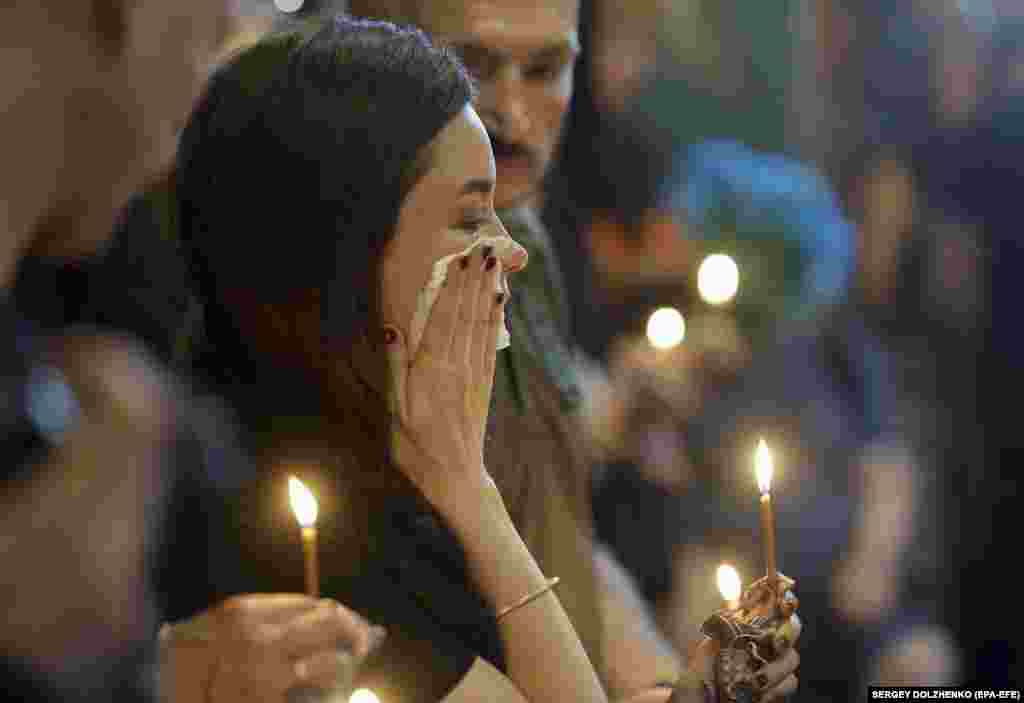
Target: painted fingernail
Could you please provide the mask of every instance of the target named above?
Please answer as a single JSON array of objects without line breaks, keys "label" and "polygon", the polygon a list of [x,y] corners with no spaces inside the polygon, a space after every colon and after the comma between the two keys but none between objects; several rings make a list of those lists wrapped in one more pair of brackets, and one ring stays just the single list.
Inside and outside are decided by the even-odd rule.
[{"label": "painted fingernail", "polygon": [[496,266],[497,260],[495,257],[492,256],[486,259],[485,270],[490,271]]},{"label": "painted fingernail", "polygon": [[460,268],[465,269],[468,267],[469,263],[469,257],[462,257],[460,260]]},{"label": "painted fingernail", "polygon": [[390,329],[385,329],[383,333],[383,337],[385,344],[390,345],[397,341],[397,334],[394,330]]},{"label": "painted fingernail", "polygon": [[482,252],[482,258],[487,261],[491,256],[493,252],[493,247],[489,245],[483,247]]},{"label": "painted fingernail", "polygon": [[504,302],[505,297],[505,293],[504,292],[500,292],[496,294],[496,302],[499,306],[500,305]]},{"label": "painted fingernail", "polygon": [[756,676],[756,682],[759,688],[763,690],[768,687],[768,679],[766,675],[761,673]]}]

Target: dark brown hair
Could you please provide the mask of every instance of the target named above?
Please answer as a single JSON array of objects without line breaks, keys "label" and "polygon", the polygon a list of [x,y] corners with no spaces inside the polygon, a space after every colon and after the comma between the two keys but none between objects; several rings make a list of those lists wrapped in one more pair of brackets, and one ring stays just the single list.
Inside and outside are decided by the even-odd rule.
[{"label": "dark brown hair", "polygon": [[[243,50],[216,72],[183,134],[179,151],[177,186],[180,231],[204,317],[191,357],[192,368],[235,406],[248,426],[265,425],[273,415],[304,416],[330,422],[324,433],[352,453],[358,466],[376,469],[389,463],[390,419],[386,402],[388,383],[380,335],[380,258],[394,234],[401,204],[424,169],[433,137],[473,99],[472,82],[454,55],[435,47],[417,30],[335,16],[312,31],[280,31]],[[274,352],[283,350],[300,350],[286,359]]]}]

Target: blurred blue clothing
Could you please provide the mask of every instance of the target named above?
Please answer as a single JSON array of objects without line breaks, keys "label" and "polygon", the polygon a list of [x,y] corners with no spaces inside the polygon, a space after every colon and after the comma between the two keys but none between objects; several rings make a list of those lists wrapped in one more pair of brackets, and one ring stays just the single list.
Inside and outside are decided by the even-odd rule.
[{"label": "blurred blue clothing", "polygon": [[664,195],[668,209],[685,212],[693,234],[711,243],[725,236],[767,247],[777,244],[786,246],[786,285],[784,318],[803,319],[840,300],[850,283],[854,268],[855,230],[843,217],[833,191],[814,169],[781,155],[759,153],[737,142],[722,140],[706,140],[690,146],[680,164],[680,172]]}]

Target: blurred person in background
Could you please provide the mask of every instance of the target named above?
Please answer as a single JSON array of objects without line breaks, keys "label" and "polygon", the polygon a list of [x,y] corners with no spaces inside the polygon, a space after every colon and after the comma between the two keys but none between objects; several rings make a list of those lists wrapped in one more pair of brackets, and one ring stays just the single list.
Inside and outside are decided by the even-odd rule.
[{"label": "blurred person in background", "polygon": [[[160,341],[159,323],[141,314],[114,326],[82,310],[90,259],[106,245],[119,210],[133,190],[165,177],[174,151],[176,135],[205,76],[205,68],[228,33],[233,15],[227,2],[43,3],[3,8],[0,26],[5,57],[3,75],[5,154],[10,158],[3,173],[4,281],[3,321],[10,333],[3,359],[6,382],[4,416],[6,502],[0,529],[4,565],[0,588],[5,607],[0,637],[6,693],[19,699],[148,700],[154,697],[159,657],[165,652],[156,639],[160,619],[170,616],[159,565],[176,547],[168,526],[185,522],[202,533],[190,554],[192,594],[204,589],[205,563],[222,535],[200,529],[210,526],[195,503],[179,500],[190,491],[197,457],[187,452],[197,410],[146,347],[128,335],[138,330],[146,341]],[[343,621],[342,640],[354,639],[368,630],[364,623]],[[139,209],[133,206],[117,225],[124,231],[139,223]],[[175,278],[154,267],[169,296],[180,290]],[[151,251],[132,242],[130,248],[155,263]],[[129,257],[114,273],[131,271]],[[300,607],[319,601],[298,596]],[[99,311],[115,320],[119,311]]]},{"label": "blurred person in background", "polygon": [[[831,605],[833,616],[850,620],[872,620],[871,624],[855,623],[875,645],[861,663],[865,677],[873,667],[889,676],[901,670],[901,680],[948,682],[956,675],[958,659],[948,630],[933,625],[946,622],[947,607],[936,602],[950,545],[955,543],[956,528],[944,529],[931,517],[942,512],[951,487],[944,475],[955,468],[947,442],[934,442],[934,437],[958,437],[960,462],[973,452],[977,462],[976,423],[971,419],[973,374],[954,371],[971,369],[976,361],[978,318],[985,297],[979,272],[985,259],[977,228],[943,197],[941,189],[925,184],[925,176],[938,169],[953,174],[955,167],[947,168],[948,149],[941,154],[929,153],[930,138],[935,132],[938,95],[958,92],[936,78],[948,77],[940,67],[957,62],[956,52],[942,64],[911,48],[935,40],[939,22],[914,22],[915,13],[891,12],[892,8],[873,7],[858,27],[868,27],[884,21],[890,28],[882,52],[870,52],[877,35],[862,31],[867,40],[858,46],[874,58],[863,63],[877,67],[860,75],[865,91],[851,90],[852,102],[868,100],[869,113],[862,128],[875,144],[854,152],[842,169],[840,191],[846,196],[852,186],[868,203],[853,213],[862,226],[856,240],[848,233],[846,255],[832,260],[846,262],[844,269],[851,272],[853,243],[857,242],[859,271],[855,287],[834,287],[833,307],[815,324],[795,329],[808,345],[816,337],[831,338],[829,354],[841,361],[846,356],[865,369],[845,378],[834,371],[807,373],[807,356],[793,353],[792,370],[775,385],[784,386],[790,377],[802,378],[799,392],[780,388],[759,393],[768,399],[790,395],[833,396],[826,404],[835,406],[804,431],[825,447],[830,432],[840,432],[850,437],[849,451],[865,458],[853,472],[864,502],[850,505],[851,539],[858,543],[877,544],[878,535],[870,535],[878,520],[862,517],[886,509],[913,515],[913,525],[895,528],[885,550],[855,548],[854,552],[867,558],[850,560],[871,569],[845,568],[839,571],[863,573],[864,581],[851,580],[849,591],[863,590],[864,598]],[[640,280],[633,272],[668,260],[668,271],[685,258],[677,247],[657,246],[658,257],[650,253],[653,246],[670,238],[655,233],[665,228],[664,218],[650,217],[624,228],[599,221],[596,249],[602,241],[620,242],[609,249],[617,255],[599,258],[598,266],[618,267],[619,278]],[[674,402],[685,414],[700,395],[699,389],[670,398],[656,392],[646,403],[627,391],[625,405],[645,408],[632,419],[643,425],[642,417],[664,417]],[[866,422],[858,407],[869,408],[877,404],[895,427],[895,442],[883,438],[879,447],[866,452],[857,447],[861,427],[872,437],[874,421]],[[718,171],[736,184],[739,171],[756,174],[753,181],[772,179],[760,186],[773,191],[789,180],[784,171],[758,170],[752,165],[769,161],[759,156],[741,154],[742,171],[733,168]],[[635,308],[633,328],[639,328],[650,309],[659,303],[685,306],[692,295],[665,287]],[[702,342],[688,324],[686,342],[672,355],[661,354],[662,365],[690,367]],[[664,388],[669,377],[684,378],[692,389],[694,373],[688,368],[654,371],[642,389]],[[681,441],[660,439],[657,452],[634,439],[646,452],[687,468],[688,462],[678,460]],[[817,609],[825,603],[833,586],[846,580],[837,575],[830,579],[820,576],[813,587],[819,592],[810,603]],[[648,354],[626,354],[628,383],[636,384],[635,366],[652,365],[657,356],[652,349]],[[666,518],[647,501],[645,509],[623,512],[622,522],[653,516],[656,523]],[[631,234],[629,241],[642,240],[636,233],[646,229],[651,247],[624,247],[615,230]],[[763,350],[757,368],[784,368],[784,353],[773,354],[774,362],[765,357]],[[886,594],[866,619],[860,611],[870,594]],[[725,466],[749,464],[749,446],[742,454],[721,462]],[[642,169],[626,167],[631,184],[643,181]],[[899,562],[899,555],[911,555],[895,573],[879,566]],[[818,669],[814,679],[843,678],[843,674]],[[794,199],[807,213],[817,210],[811,202],[799,197]],[[636,149],[650,148],[648,139],[637,139],[629,145]],[[635,556],[633,563],[651,569],[651,559]],[[749,434],[770,423],[758,419],[750,424]],[[893,55],[909,57],[893,73]],[[710,582],[710,568],[695,582]],[[726,545],[703,551],[711,558]],[[622,289],[604,298],[622,300]],[[886,398],[883,391],[888,383],[896,389]],[[800,418],[813,418],[815,413],[800,410]],[[867,583],[884,571],[892,576]],[[607,196],[596,200],[613,203],[611,188]],[[657,480],[666,474],[655,470],[649,474]],[[866,385],[858,383],[857,376],[873,380]],[[765,417],[782,413],[767,407]],[[694,228],[696,236],[708,238],[702,229]],[[651,118],[674,113],[661,109]],[[842,451],[829,453],[842,463]],[[857,85],[836,81],[840,89]],[[650,534],[650,530],[635,528],[635,534]],[[845,137],[854,138],[858,129],[850,129]],[[899,384],[890,384],[885,378],[899,378]],[[821,322],[828,323],[822,331],[814,331]],[[811,369],[822,364],[811,357]],[[838,148],[831,162],[845,152]],[[656,430],[648,434],[661,436],[666,433]],[[856,115],[846,111],[844,121]],[[887,148],[889,142],[905,147]],[[694,474],[692,466],[681,473]],[[649,583],[665,583],[650,577]],[[930,601],[934,607],[919,608]],[[877,667],[868,662],[876,657]]]},{"label": "blurred person in background", "polygon": [[[618,116],[604,116],[591,163],[576,155],[578,170],[569,181],[594,261],[594,277],[590,297],[590,328],[585,333],[610,364],[614,419],[608,424],[632,448],[603,476],[594,500],[600,538],[608,541],[662,615],[661,622],[681,649],[692,646],[703,612],[714,605],[713,570],[720,560],[738,561],[748,575],[757,552],[749,537],[755,530],[725,530],[736,521],[719,507],[722,492],[748,497],[751,477],[745,472],[723,469],[688,443],[684,430],[698,424],[716,398],[742,383],[751,359],[770,352],[775,337],[791,327],[810,329],[845,297],[853,269],[854,233],[828,186],[811,169],[777,156],[758,154],[734,142],[696,139],[691,114],[673,120],[662,95],[686,89],[676,81],[661,78]],[[703,255],[724,251],[734,255],[740,270],[739,296],[722,311],[702,302],[696,293],[696,271]],[[673,351],[654,351],[642,332],[649,313],[658,305],[678,306],[688,321],[684,342]],[[790,358],[805,393],[813,393],[821,380],[808,374],[806,355]],[[730,453],[728,466],[750,465],[749,450],[740,457]],[[706,420],[709,428],[727,425],[729,414]],[[619,321],[619,327],[598,327],[597,320]]]},{"label": "blurred person in background", "polygon": [[[1020,482],[1017,470],[1022,452],[1019,423],[1011,409],[1024,386],[1019,350],[1022,340],[1018,306],[1024,255],[1019,236],[1020,166],[1024,157],[1024,133],[1021,128],[1024,111],[1024,84],[1020,49],[1024,26],[1018,10],[1001,6],[1001,21],[996,27],[979,82],[979,98],[973,121],[939,145],[948,156],[936,171],[933,187],[966,223],[978,229],[982,237],[982,261],[987,280],[983,292],[986,314],[981,319],[982,349],[977,366],[975,403],[961,410],[956,435],[945,439],[950,452],[945,464],[948,486],[943,512],[949,533],[957,536],[945,578],[948,619],[964,654],[964,681],[985,686],[1022,686],[1024,653],[1015,633],[1021,620],[1018,614],[1006,626],[970,616],[969,605],[987,597],[1005,580],[1005,564],[1014,552],[1017,531],[1016,503]],[[977,438],[963,432],[972,428],[981,436]]]},{"label": "blurred person in background", "polygon": [[156,612],[145,567],[170,473],[166,454],[179,413],[175,385],[140,346],[128,338],[84,330],[45,330],[30,302],[13,295],[25,255],[75,261],[96,252],[109,236],[118,209],[137,186],[165,167],[173,151],[175,126],[185,116],[200,79],[193,68],[222,38],[230,15],[226,2],[138,3],[39,2],[8,5],[0,9],[0,44],[3,48],[1,127],[5,164],[0,173],[0,221],[4,245],[0,260],[6,347],[3,354],[5,469],[4,511],[0,526],[4,574],[0,581],[4,613],[0,636],[5,692],[26,700],[47,697],[60,700],[145,700],[151,696]]},{"label": "blurred person in background", "polygon": [[[978,232],[958,221],[924,181],[928,161],[916,150],[869,145],[848,163],[843,190],[845,209],[857,227],[857,270],[851,286],[814,326],[789,331],[757,358],[730,393],[708,405],[688,437],[689,446],[727,476],[748,462],[755,432],[775,434],[782,449],[783,480],[795,490],[778,517],[780,544],[785,540],[788,562],[802,584],[802,606],[832,624],[832,632],[843,632],[844,660],[856,665],[845,671],[822,660],[803,690],[810,699],[854,694],[879,676],[920,683],[953,683],[958,675],[958,659],[944,613],[942,575],[954,534],[938,519],[948,491],[949,437],[958,436],[958,444],[973,442],[973,423],[963,421],[972,399],[975,319],[981,310]],[[828,552],[846,554],[834,564],[820,556]]]},{"label": "blurred person in background", "polygon": [[[610,477],[605,504],[598,495],[600,537],[621,540],[620,556],[645,585],[644,592],[667,603],[668,622],[682,610],[683,627],[691,633],[709,601],[692,592],[710,583],[714,560],[746,551],[742,563],[754,562],[740,534],[722,539],[712,526],[728,522],[740,505],[708,511],[701,528],[700,505],[716,503],[715,494],[748,495],[749,475],[732,467],[748,465],[756,433],[774,430],[784,439],[785,462],[811,472],[791,480],[802,488],[800,521],[831,524],[835,530],[794,548],[800,577],[811,579],[810,605],[872,647],[860,662],[861,674],[822,662],[804,696],[854,695],[876,660],[878,670],[916,680],[950,681],[956,674],[956,657],[940,608],[917,608],[935,598],[935,588],[921,590],[943,562],[942,542],[929,518],[943,492],[930,477],[936,458],[927,437],[950,426],[950,416],[931,409],[954,395],[948,382],[943,396],[929,391],[943,375],[927,346],[964,338],[963,353],[944,357],[970,363],[970,332],[979,304],[977,235],[946,213],[941,199],[916,197],[919,155],[868,147],[848,164],[848,179],[861,232],[856,236],[824,182],[807,168],[716,140],[695,146],[657,125],[672,124],[665,103],[649,101],[608,131],[619,152],[599,142],[597,150],[615,169],[590,165],[581,172],[602,175],[580,189],[577,204],[595,203],[590,246],[617,254],[598,258],[597,266],[617,267],[620,287],[604,300],[625,300],[629,274],[637,287],[661,264],[663,276],[687,276],[687,252],[672,243],[680,234],[720,249],[740,251],[741,294],[728,314],[755,350],[754,365],[744,369],[742,344],[713,364],[696,324],[677,352],[640,354],[613,345],[624,377],[612,397],[632,416],[607,423],[619,432],[661,439],[653,446],[635,439],[647,478],[626,467]],[[634,331],[658,303],[694,309],[694,294],[664,284],[629,316]],[[694,465],[719,467],[704,476],[711,494],[682,509],[672,493],[682,474],[693,481]],[[847,539],[859,545],[835,577],[819,546]],[[863,546],[878,543],[879,510],[904,516],[885,537],[886,550]],[[662,533],[660,559],[631,546]],[[708,530],[708,537],[673,553],[686,539],[681,526]],[[672,416],[692,417],[689,442],[681,441]],[[742,272],[752,268],[782,290],[762,289]],[[684,164],[684,178],[667,179],[672,160]],[[711,217],[720,203],[732,208],[723,224]],[[629,489],[643,507],[624,508],[622,496]],[[854,644],[847,657],[828,657],[852,664],[860,653]],[[590,297],[598,318],[608,319],[608,311]],[[718,381],[702,398],[703,379]],[[721,455],[699,455],[722,443]],[[609,173],[629,174],[622,183],[608,178]],[[858,500],[845,498],[851,480]],[[752,303],[757,315],[744,314],[743,307]],[[673,473],[650,465],[685,468]],[[853,279],[855,244],[859,274]],[[700,569],[698,554],[711,563]],[[683,385],[689,392],[665,392]],[[634,365],[651,367],[637,375]]]}]

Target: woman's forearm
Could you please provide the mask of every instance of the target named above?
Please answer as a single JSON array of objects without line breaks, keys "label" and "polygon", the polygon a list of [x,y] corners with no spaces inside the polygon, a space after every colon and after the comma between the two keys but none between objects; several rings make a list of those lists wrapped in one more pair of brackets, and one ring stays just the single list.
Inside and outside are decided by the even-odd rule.
[{"label": "woman's forearm", "polygon": [[[550,590],[500,618],[499,627],[505,645],[508,675],[528,700],[536,702],[569,700],[602,702],[607,700],[594,668],[554,590]],[[494,486],[483,502],[477,500],[474,509],[461,509],[452,525],[466,549],[471,573],[481,591],[497,612],[546,587],[548,582],[512,523]]]}]

